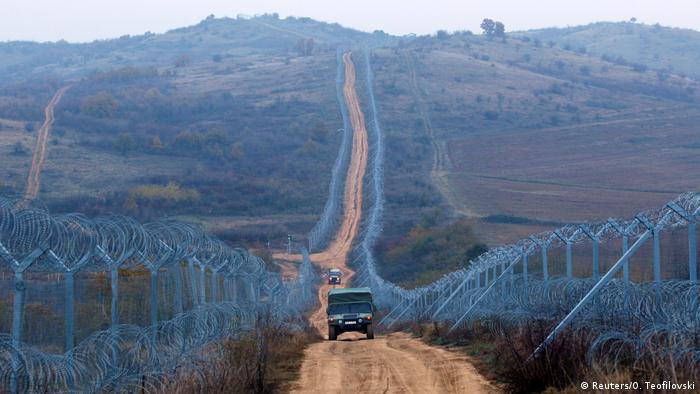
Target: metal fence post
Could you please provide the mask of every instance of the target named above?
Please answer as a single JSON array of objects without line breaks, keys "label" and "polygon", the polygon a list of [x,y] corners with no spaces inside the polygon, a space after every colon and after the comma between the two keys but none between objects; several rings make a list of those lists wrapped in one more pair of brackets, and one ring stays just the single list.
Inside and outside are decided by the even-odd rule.
[{"label": "metal fence post", "polygon": [[218,289],[219,285],[218,280],[218,276],[216,272],[212,270],[211,275],[211,302],[216,303],[218,302]]},{"label": "metal fence post", "polygon": [[118,286],[118,267],[113,265],[110,271],[111,297],[111,326],[114,330],[118,324],[118,293],[119,295]]},{"label": "metal fence post", "polygon": [[566,242],[566,275],[569,279],[573,278],[573,273],[572,254],[572,246],[571,242]]},{"label": "metal fence post", "polygon": [[543,273],[543,280],[546,281],[549,279],[548,264],[548,257],[547,253],[548,247],[544,244],[542,245],[541,246],[542,257]]},{"label": "metal fence post", "polygon": [[[629,304],[629,259],[625,259],[623,263],[623,273],[624,301],[625,309],[628,310]],[[624,234],[622,240],[622,252],[624,256],[628,250],[628,245],[629,239],[628,235]]]},{"label": "metal fence post", "polygon": [[693,283],[697,283],[697,261],[696,228],[696,222],[690,222],[687,229],[688,235],[689,267],[689,280]]},{"label": "metal fence post", "polygon": [[[21,341],[22,324],[24,305],[25,285],[22,271],[15,271],[14,287],[13,308],[12,312],[13,316],[12,325],[12,344],[15,348],[19,349]],[[12,364],[13,370],[10,379],[10,390],[13,394],[17,392],[18,386],[19,362],[14,354],[12,357]]]},{"label": "metal fence post", "polygon": [[579,302],[555,328],[540,345],[539,345],[528,359],[528,361],[543,351],[558,335],[572,321],[588,302],[590,302],[593,298],[610,280],[619,270],[624,261],[628,260],[643,244],[650,236],[651,230],[646,230],[637,240],[633,245],[608,271]]},{"label": "metal fence post", "polygon": [[238,275],[234,274],[231,279],[230,282],[231,283],[230,288],[231,297],[230,301],[237,305],[238,305]]},{"label": "metal fence post", "polygon": [[597,238],[593,238],[592,240],[593,244],[593,261],[592,276],[597,280],[600,276],[599,251],[599,242]]},{"label": "metal fence post", "polygon": [[200,274],[200,303],[205,305],[206,301],[206,268],[204,264],[199,264]]},{"label": "metal fence post", "polygon": [[65,339],[66,353],[74,348],[74,276],[72,271],[65,272],[65,335],[66,335]]},{"label": "metal fence post", "polygon": [[175,316],[183,313],[183,293],[182,270],[182,265],[181,261],[177,261],[174,265],[175,273],[174,271],[175,281],[175,289],[174,312]]},{"label": "metal fence post", "polygon": [[188,274],[190,283],[191,291],[192,307],[198,305],[199,295],[198,297],[197,281],[194,268],[194,263],[197,258],[191,257],[193,258],[188,259]]},{"label": "metal fence post", "polygon": [[661,275],[660,252],[660,231],[655,229],[654,228],[653,235],[653,266],[654,278],[656,289],[656,295],[657,307],[660,307],[661,297]]},{"label": "metal fence post", "polygon": [[158,268],[152,268],[150,272],[150,316],[153,339],[155,342],[158,320],[158,299],[157,295],[158,277]]}]

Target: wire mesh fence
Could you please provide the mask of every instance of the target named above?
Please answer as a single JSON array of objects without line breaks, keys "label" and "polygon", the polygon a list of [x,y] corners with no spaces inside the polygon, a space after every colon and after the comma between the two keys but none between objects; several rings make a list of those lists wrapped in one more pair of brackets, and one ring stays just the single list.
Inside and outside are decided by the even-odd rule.
[{"label": "wire mesh fence", "polygon": [[372,249],[376,238],[381,231],[381,218],[383,211],[383,133],[378,121],[369,51],[365,51],[366,86],[370,120],[369,127],[372,156],[368,168],[371,187],[366,200],[372,205],[363,225],[362,239],[354,253],[358,266],[356,280],[362,285],[371,286],[377,304],[387,312],[381,323],[389,327],[402,320],[433,320],[447,323],[452,331],[471,321],[492,318],[515,325],[535,318],[559,323],[534,353],[540,352],[566,328],[588,328],[599,335],[590,353],[602,350],[613,352],[625,347],[640,350],[643,343],[651,337],[664,337],[675,356],[692,358],[694,363],[700,363],[700,346],[696,343],[700,333],[699,287],[697,280],[697,222],[700,215],[700,193],[686,193],[658,209],[640,213],[631,219],[567,225],[555,230],[533,235],[514,244],[495,248],[468,263],[467,268],[453,272],[424,287],[406,289],[385,280],[379,275]]},{"label": "wire mesh fence", "polygon": [[278,274],[269,272],[261,259],[240,248],[233,248],[189,224],[168,220],[142,225],[129,217],[113,216],[90,219],[79,214],[52,215],[26,201],[0,198],[0,391],[31,392],[128,390],[131,385],[155,384],[175,368],[186,366],[189,357],[200,357],[203,346],[224,338],[234,338],[252,328],[257,315],[263,311],[292,325],[300,325],[303,311],[315,301],[314,290],[317,280],[306,251],[297,280],[283,282]]}]

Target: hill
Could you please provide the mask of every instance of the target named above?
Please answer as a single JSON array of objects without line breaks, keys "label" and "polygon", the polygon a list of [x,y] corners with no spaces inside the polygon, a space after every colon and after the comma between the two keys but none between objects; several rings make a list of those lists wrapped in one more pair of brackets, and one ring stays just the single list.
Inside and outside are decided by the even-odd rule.
[{"label": "hill", "polygon": [[[253,18],[209,18],[196,25],[160,34],[148,34],[83,44],[55,43],[0,43],[0,151],[4,155],[0,189],[22,192],[33,146],[46,103],[61,86],[71,86],[57,106],[39,197],[55,212],[124,213],[146,219],[168,215],[202,223],[222,237],[250,244],[282,240],[289,234],[305,235],[322,210],[343,124],[336,96],[337,50],[355,49],[357,64],[362,64],[361,49],[370,47],[379,117],[386,135],[385,185],[386,207],[384,231],[377,248],[386,278],[408,284],[424,283],[466,263],[477,252],[565,221],[599,220],[609,215],[626,215],[667,200],[679,192],[698,188],[697,160],[700,84],[671,70],[658,73],[653,66],[641,67],[630,58],[624,62],[609,61],[571,44],[567,49],[538,36],[542,31],[517,33],[500,40],[464,32],[418,37],[392,37],[379,32],[370,34],[302,18],[278,19],[274,14]],[[366,106],[368,93],[360,83],[361,103]],[[358,80],[364,81],[364,67],[358,67]],[[653,29],[642,25],[621,24],[636,29]]]},{"label": "hill", "polygon": [[393,38],[382,33],[370,34],[343,27],[337,24],[329,24],[306,18],[289,17],[281,20],[275,13],[253,17],[223,18],[209,17],[196,25],[171,30],[163,34],[147,33],[133,36],[127,35],[114,39],[94,41],[90,43],[76,44],[63,41],[43,43],[31,42],[0,42],[0,73],[6,81],[49,76],[62,79],[79,77],[94,72],[116,67],[135,66],[169,67],[178,62],[198,62],[214,58],[243,57],[254,55],[283,55],[294,56],[300,53],[331,50],[340,44],[348,46],[356,42],[383,42]]},{"label": "hill", "polygon": [[306,233],[325,203],[331,167],[339,146],[342,123],[336,98],[337,48],[359,42],[374,42],[393,39],[384,34],[369,34],[304,18],[278,19],[275,14],[250,18],[209,18],[196,25],[158,34],[150,34],[82,44],[9,42],[0,44],[0,149],[5,157],[0,187],[7,191],[22,192],[30,160],[27,153],[34,145],[36,131],[43,120],[43,108],[60,86],[72,86],[55,109],[56,121],[49,140],[49,156],[44,170],[40,196],[55,212],[124,213],[146,220],[165,215],[179,215],[198,220],[228,238],[249,242],[285,238],[287,233]]},{"label": "hill", "polygon": [[[563,222],[580,222],[627,215],[664,202],[686,190],[698,189],[700,177],[693,169],[700,165],[697,154],[700,139],[695,126],[700,118],[700,84],[673,73],[660,80],[655,72],[607,62],[597,57],[546,45],[527,38],[490,39],[466,32],[434,37],[421,37],[393,48],[375,49],[372,59],[376,81],[376,95],[382,124],[387,134],[386,189],[387,200],[385,232],[380,243],[383,261],[392,262],[404,250],[421,247],[425,242],[414,235],[421,216],[440,217],[435,207],[440,206],[454,217],[468,217],[477,238],[491,246],[513,241]],[[404,262],[402,270],[408,280],[420,279],[420,267]],[[459,241],[451,246],[434,237],[450,233],[438,230],[431,234],[431,243],[459,250]],[[392,277],[393,267],[384,272]],[[448,214],[445,226],[452,222]]]},{"label": "hill", "polygon": [[648,68],[660,71],[663,78],[666,73],[672,73],[700,79],[700,72],[697,66],[700,61],[700,32],[694,30],[666,27],[657,24],[649,25],[627,22],[601,22],[582,26],[563,28],[552,28],[513,33],[515,35],[538,40],[545,45],[555,45],[561,48],[597,56],[612,63],[633,65],[637,68]]}]

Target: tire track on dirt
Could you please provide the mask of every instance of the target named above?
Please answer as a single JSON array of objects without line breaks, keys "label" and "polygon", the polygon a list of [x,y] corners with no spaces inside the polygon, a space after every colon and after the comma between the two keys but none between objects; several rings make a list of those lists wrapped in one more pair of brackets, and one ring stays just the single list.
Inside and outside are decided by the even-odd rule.
[{"label": "tire track on dirt", "polygon": [[45,109],[45,120],[38,132],[36,144],[33,152],[32,159],[27,179],[25,194],[25,198],[30,199],[35,199],[38,194],[40,187],[40,177],[47,155],[47,148],[50,130],[55,120],[54,111],[55,107],[60,101],[63,95],[71,86],[64,86],[56,92],[48,104]]},{"label": "tire track on dirt", "polygon": [[[429,346],[404,333],[377,336],[375,340],[367,340],[360,333],[344,333],[339,341],[325,341],[311,345],[305,352],[299,379],[292,385],[292,393],[331,393],[344,391],[366,393],[478,393],[495,391],[463,356]],[[346,178],[343,219],[337,235],[326,250],[310,256],[312,262],[323,269],[338,268],[343,271],[343,283],[350,282],[355,273],[346,263],[361,224],[363,196],[362,191],[369,151],[365,120],[355,86],[356,75],[350,52],[342,56],[346,68],[343,91],[353,130],[352,155]],[[318,295],[320,306],[310,317],[310,322],[321,335],[326,337],[326,295],[331,286],[325,283],[319,287]],[[302,256],[279,253],[273,258],[299,261]]]}]

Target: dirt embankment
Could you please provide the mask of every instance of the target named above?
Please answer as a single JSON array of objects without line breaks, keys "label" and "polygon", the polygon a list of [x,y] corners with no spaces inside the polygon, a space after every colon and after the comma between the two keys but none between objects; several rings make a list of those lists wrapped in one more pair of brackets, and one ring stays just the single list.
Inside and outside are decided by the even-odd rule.
[{"label": "dirt embankment", "polygon": [[27,179],[25,194],[25,198],[30,199],[36,198],[40,188],[40,177],[47,154],[47,148],[50,129],[55,120],[54,113],[55,106],[59,103],[64,93],[71,86],[66,86],[59,89],[52,98],[45,109],[45,120],[38,132],[37,137],[36,145],[34,149],[30,168]]},{"label": "dirt embankment", "polygon": [[[365,393],[475,393],[495,391],[485,378],[478,373],[464,355],[429,346],[405,333],[399,333],[377,336],[375,340],[366,340],[363,335],[355,333],[344,333],[338,341],[325,341],[311,345],[306,349],[299,379],[292,384],[292,393],[331,393],[343,391]],[[337,267],[343,271],[343,283],[348,284],[355,273],[347,264],[347,258],[358,234],[362,216],[362,182],[366,169],[368,157],[368,137],[364,117],[355,86],[356,76],[355,69],[350,53],[343,55],[345,70],[344,94],[353,129],[352,155],[345,182],[343,219],[335,239],[326,250],[309,256],[313,263],[324,270]],[[310,321],[323,337],[327,339],[326,306],[326,296],[330,286],[324,283],[319,289],[318,296],[321,307],[311,315]],[[274,254],[275,259],[300,261],[301,255]]]}]

